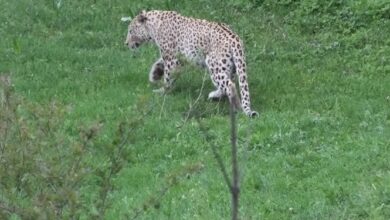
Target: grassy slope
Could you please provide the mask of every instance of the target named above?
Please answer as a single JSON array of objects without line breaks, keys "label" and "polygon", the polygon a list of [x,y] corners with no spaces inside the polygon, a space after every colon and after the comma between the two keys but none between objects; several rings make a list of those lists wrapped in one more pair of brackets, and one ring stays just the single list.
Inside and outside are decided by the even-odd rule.
[{"label": "grassy slope", "polygon": [[[282,12],[276,13],[261,8],[242,10],[234,8],[219,10],[216,3],[188,3],[173,6],[159,3],[161,8],[172,7],[187,15],[221,21],[230,24],[243,38],[246,43],[253,107],[261,112],[260,118],[251,121],[240,113],[239,122],[242,181],[241,214],[243,219],[354,219],[358,218],[385,219],[390,218],[390,167],[389,163],[390,109],[389,39],[389,22],[376,22],[353,33],[344,35],[331,29],[312,34],[305,33],[298,26],[287,22]],[[113,189],[109,194],[105,216],[109,219],[133,215],[133,208],[139,208],[166,184],[170,184],[169,176],[177,176],[179,183],[171,186],[159,203],[141,215],[146,219],[220,219],[229,217],[230,198],[208,144],[200,134],[196,120],[184,120],[190,104],[196,101],[202,81],[203,71],[187,66],[174,91],[166,97],[153,95],[146,79],[149,68],[158,55],[154,46],[143,47],[135,57],[122,46],[127,26],[120,22],[120,17],[142,8],[144,4],[151,6],[159,2],[130,3],[126,1],[84,1],[80,3],[65,1],[58,10],[50,1],[23,1],[17,2],[1,2],[0,72],[10,72],[16,93],[28,102],[35,103],[48,110],[54,101],[66,110],[55,134],[71,142],[78,137],[80,127],[103,124],[85,162],[95,170],[109,166],[106,146],[110,145],[119,124],[131,120],[141,112],[149,112],[132,131],[132,139],[126,146],[130,156],[123,167],[112,179]],[[202,123],[209,129],[215,143],[223,147],[222,154],[228,163],[229,128],[226,103],[210,103],[206,101],[207,92],[212,89],[211,83],[206,80],[205,89],[195,109],[203,115]],[[76,214],[83,218],[88,218],[97,213],[95,201],[99,196],[98,178],[92,171],[77,189],[82,210]],[[19,206],[29,207],[29,198],[22,195],[14,201]],[[191,166],[202,167],[193,172]]]}]

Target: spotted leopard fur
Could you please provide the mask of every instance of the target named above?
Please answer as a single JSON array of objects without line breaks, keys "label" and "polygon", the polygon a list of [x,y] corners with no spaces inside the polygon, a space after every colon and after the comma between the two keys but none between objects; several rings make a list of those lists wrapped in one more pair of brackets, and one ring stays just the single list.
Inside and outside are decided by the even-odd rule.
[{"label": "spotted leopard fur", "polygon": [[[171,88],[173,83],[172,74],[175,69],[180,65],[179,56],[183,56],[192,61],[208,68],[211,78],[216,90],[209,93],[209,99],[218,99],[226,95],[232,104],[237,108],[241,108],[245,114],[251,117],[258,116],[257,112],[252,110],[250,106],[250,96],[243,43],[237,34],[232,31],[227,25],[183,16],[176,12],[172,11],[143,11],[132,20],[129,25],[127,37],[125,43],[129,48],[133,49],[138,47],[145,42],[154,42],[159,48],[161,57],[154,63],[149,74],[149,80],[154,83],[163,78],[164,86],[159,90],[163,92]],[[238,96],[235,85],[232,79],[234,73],[237,73],[240,90],[241,104]]]}]

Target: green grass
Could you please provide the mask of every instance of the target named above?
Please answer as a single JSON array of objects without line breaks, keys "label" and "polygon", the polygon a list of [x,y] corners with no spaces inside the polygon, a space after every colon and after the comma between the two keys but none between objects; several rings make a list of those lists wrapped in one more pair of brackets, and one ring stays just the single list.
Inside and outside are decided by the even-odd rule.
[{"label": "green grass", "polygon": [[[389,4],[385,1],[333,1],[326,5],[318,1],[223,1],[228,7],[221,9],[219,1],[119,1],[79,1],[23,0],[19,1],[0,1],[0,75],[12,78],[11,87],[0,82],[0,219],[69,219],[128,219],[138,215],[138,219],[226,219],[230,217],[230,195],[211,151],[211,144],[217,145],[226,164],[230,162],[228,106],[226,102],[207,102],[207,95],[213,88],[207,75],[204,91],[200,90],[204,72],[191,66],[185,67],[173,91],[167,96],[155,95],[148,81],[149,68],[158,57],[157,48],[145,45],[135,55],[123,46],[127,26],[119,20],[144,8],[177,10],[185,15],[228,23],[242,37],[246,45],[252,107],[262,115],[252,120],[238,113],[239,151],[241,178],[240,219],[390,219],[390,92],[390,39]],[[193,115],[199,115],[211,138],[206,142]],[[11,94],[7,105],[3,94]],[[201,91],[201,99],[195,102]]]}]

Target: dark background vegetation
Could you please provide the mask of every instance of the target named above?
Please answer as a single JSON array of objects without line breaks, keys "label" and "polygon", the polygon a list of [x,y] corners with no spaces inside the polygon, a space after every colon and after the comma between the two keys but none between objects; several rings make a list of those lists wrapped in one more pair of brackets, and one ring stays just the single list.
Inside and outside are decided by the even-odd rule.
[{"label": "dark background vegetation", "polygon": [[[184,67],[174,91],[166,96],[155,95],[147,81],[147,74],[158,53],[154,46],[145,46],[136,53],[129,52],[123,45],[127,25],[119,20],[124,16],[133,16],[143,9],[177,10],[183,15],[227,23],[242,37],[246,46],[250,86],[254,109],[262,113],[259,119],[250,120],[240,113],[238,119],[238,139],[241,180],[240,214],[242,219],[390,219],[390,213],[390,72],[390,3],[386,0],[250,0],[204,1],[153,0],[137,1],[111,0],[26,0],[12,1],[0,0],[0,219],[225,219],[230,217],[230,196],[211,151],[210,145],[220,146],[221,156],[228,165],[230,159],[228,108],[227,102],[207,102],[206,97],[212,86],[208,79],[201,91],[204,72],[191,66]],[[207,139],[202,135],[195,116],[209,133]]]}]

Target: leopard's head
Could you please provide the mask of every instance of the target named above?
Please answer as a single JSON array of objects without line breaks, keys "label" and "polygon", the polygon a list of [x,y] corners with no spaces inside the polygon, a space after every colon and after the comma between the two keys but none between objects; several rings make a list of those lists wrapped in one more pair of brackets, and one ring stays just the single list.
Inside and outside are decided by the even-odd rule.
[{"label": "leopard's head", "polygon": [[148,19],[145,11],[143,11],[133,19],[130,23],[128,27],[128,32],[127,37],[125,43],[130,49],[135,49],[137,48],[143,43],[151,40],[151,37],[146,26],[146,23]]}]

